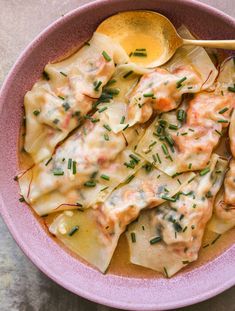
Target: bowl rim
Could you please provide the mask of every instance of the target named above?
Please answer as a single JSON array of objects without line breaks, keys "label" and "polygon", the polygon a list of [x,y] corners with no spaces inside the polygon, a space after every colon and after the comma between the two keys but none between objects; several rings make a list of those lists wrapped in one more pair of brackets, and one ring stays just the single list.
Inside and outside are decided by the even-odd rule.
[{"label": "bowl rim", "polygon": [[[74,288],[69,282],[62,280],[60,276],[53,274],[43,261],[32,253],[27,246],[27,245],[21,238],[18,232],[15,228],[10,216],[4,206],[2,195],[0,194],[0,213],[11,234],[23,252],[38,269],[55,282],[64,288],[75,294],[94,302],[105,305],[110,307],[128,310],[170,310],[194,304],[208,299],[215,296],[229,288],[235,285],[235,275],[231,277],[228,281],[213,289],[189,298],[181,300],[178,302],[165,303],[164,305],[158,306],[149,305],[145,303],[141,303],[116,301],[112,301],[106,298],[97,296],[97,295],[81,288]],[[32,40],[23,50],[18,57],[14,64],[5,78],[0,90],[0,113],[2,109],[2,104],[1,99],[8,90],[8,85],[12,76],[16,73],[18,69],[31,52],[31,50],[44,36],[49,34],[58,26],[62,25],[67,20],[86,10],[91,8],[95,5],[104,4],[110,4],[110,0],[96,0],[78,7],[65,14],[62,18],[60,17],[51,23]],[[216,17],[220,17],[235,27],[235,19],[223,12],[211,6],[196,0],[190,0],[190,4],[192,8],[199,7],[209,14],[213,15]],[[178,3],[189,5],[189,0],[177,0]],[[171,2],[173,0],[164,0],[167,2]]]}]

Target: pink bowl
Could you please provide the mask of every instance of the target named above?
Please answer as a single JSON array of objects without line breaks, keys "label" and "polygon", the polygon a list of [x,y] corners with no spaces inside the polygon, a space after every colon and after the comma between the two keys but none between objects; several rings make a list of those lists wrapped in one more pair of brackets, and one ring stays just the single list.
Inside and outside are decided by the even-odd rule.
[{"label": "pink bowl", "polygon": [[235,30],[235,21],[231,18],[220,12],[196,1],[176,0],[100,0],[77,9],[56,21],[35,39],[22,54],[9,74],[2,88],[0,98],[0,156],[1,160],[0,165],[0,211],[13,236],[26,255],[31,259],[34,264],[53,280],[74,293],[99,303],[123,309],[148,310],[164,310],[189,305],[209,298],[221,292],[235,284],[235,244],[214,260],[190,272],[186,272],[171,279],[159,279],[129,278],[109,274],[103,275],[92,268],[80,262],[63,250],[52,240],[27,206],[19,204],[18,185],[12,180],[18,169],[17,152],[18,136],[22,115],[23,98],[25,93],[39,77],[46,63],[64,54],[90,37],[98,24],[105,18],[117,12],[136,9],[144,9],[155,10],[169,17],[177,27],[183,22],[196,34],[202,38],[209,39],[233,39]]}]

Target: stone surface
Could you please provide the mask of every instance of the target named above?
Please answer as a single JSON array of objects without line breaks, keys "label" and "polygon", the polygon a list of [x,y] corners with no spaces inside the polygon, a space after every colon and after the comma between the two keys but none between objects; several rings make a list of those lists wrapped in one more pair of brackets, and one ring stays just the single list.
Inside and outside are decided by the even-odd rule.
[{"label": "stone surface", "polygon": [[[73,311],[77,310],[82,311],[90,310],[107,311],[112,309],[88,301],[69,292],[53,282],[37,269],[22,252],[15,243],[1,219],[0,220],[0,311]],[[19,54],[28,43],[42,30],[61,15],[85,3],[91,2],[88,0],[0,0],[0,85]],[[235,311],[235,287],[214,298],[196,305],[179,309],[182,311],[205,311],[209,310],[218,311]],[[203,0],[202,2],[207,3],[222,10],[230,15],[235,16],[235,11],[234,0]]]}]

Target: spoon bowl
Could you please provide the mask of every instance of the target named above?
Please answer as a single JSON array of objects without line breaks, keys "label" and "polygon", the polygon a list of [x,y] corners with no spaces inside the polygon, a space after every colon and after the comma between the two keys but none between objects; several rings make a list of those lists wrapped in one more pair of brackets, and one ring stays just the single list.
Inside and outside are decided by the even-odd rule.
[{"label": "spoon bowl", "polygon": [[214,48],[235,49],[235,40],[187,40],[180,37],[172,23],[164,16],[156,12],[145,10],[140,10],[136,11],[129,11],[116,14],[104,20],[95,31],[102,33],[111,37],[123,47],[130,57],[131,61],[137,64],[145,66],[150,68],[159,66],[167,62],[174,54],[179,47],[183,45],[195,45]]}]

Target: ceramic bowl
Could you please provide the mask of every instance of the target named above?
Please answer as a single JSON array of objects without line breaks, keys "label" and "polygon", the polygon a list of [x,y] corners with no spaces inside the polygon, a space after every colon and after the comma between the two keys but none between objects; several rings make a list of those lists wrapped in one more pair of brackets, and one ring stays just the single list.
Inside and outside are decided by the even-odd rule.
[{"label": "ceramic bowl", "polygon": [[12,180],[18,170],[17,150],[20,125],[22,121],[22,108],[24,95],[40,76],[44,66],[50,61],[54,60],[90,38],[99,23],[108,16],[121,11],[139,9],[154,10],[168,16],[177,27],[183,23],[192,31],[202,39],[232,39],[235,32],[235,21],[230,17],[210,7],[195,1],[181,0],[100,0],[81,7],[62,17],[40,34],[23,52],[9,74],[1,90],[0,103],[0,211],[11,233],[23,251],[39,269],[56,282],[67,289],[77,294],[95,302],[122,309],[141,310],[160,310],[173,309],[195,303],[209,298],[225,290],[235,284],[235,245],[231,246],[228,250],[215,259],[194,270],[177,275],[171,279],[159,278],[161,279],[130,278],[109,274],[103,275],[96,270],[82,263],[60,247],[47,233],[28,207],[19,203],[18,184]]}]

